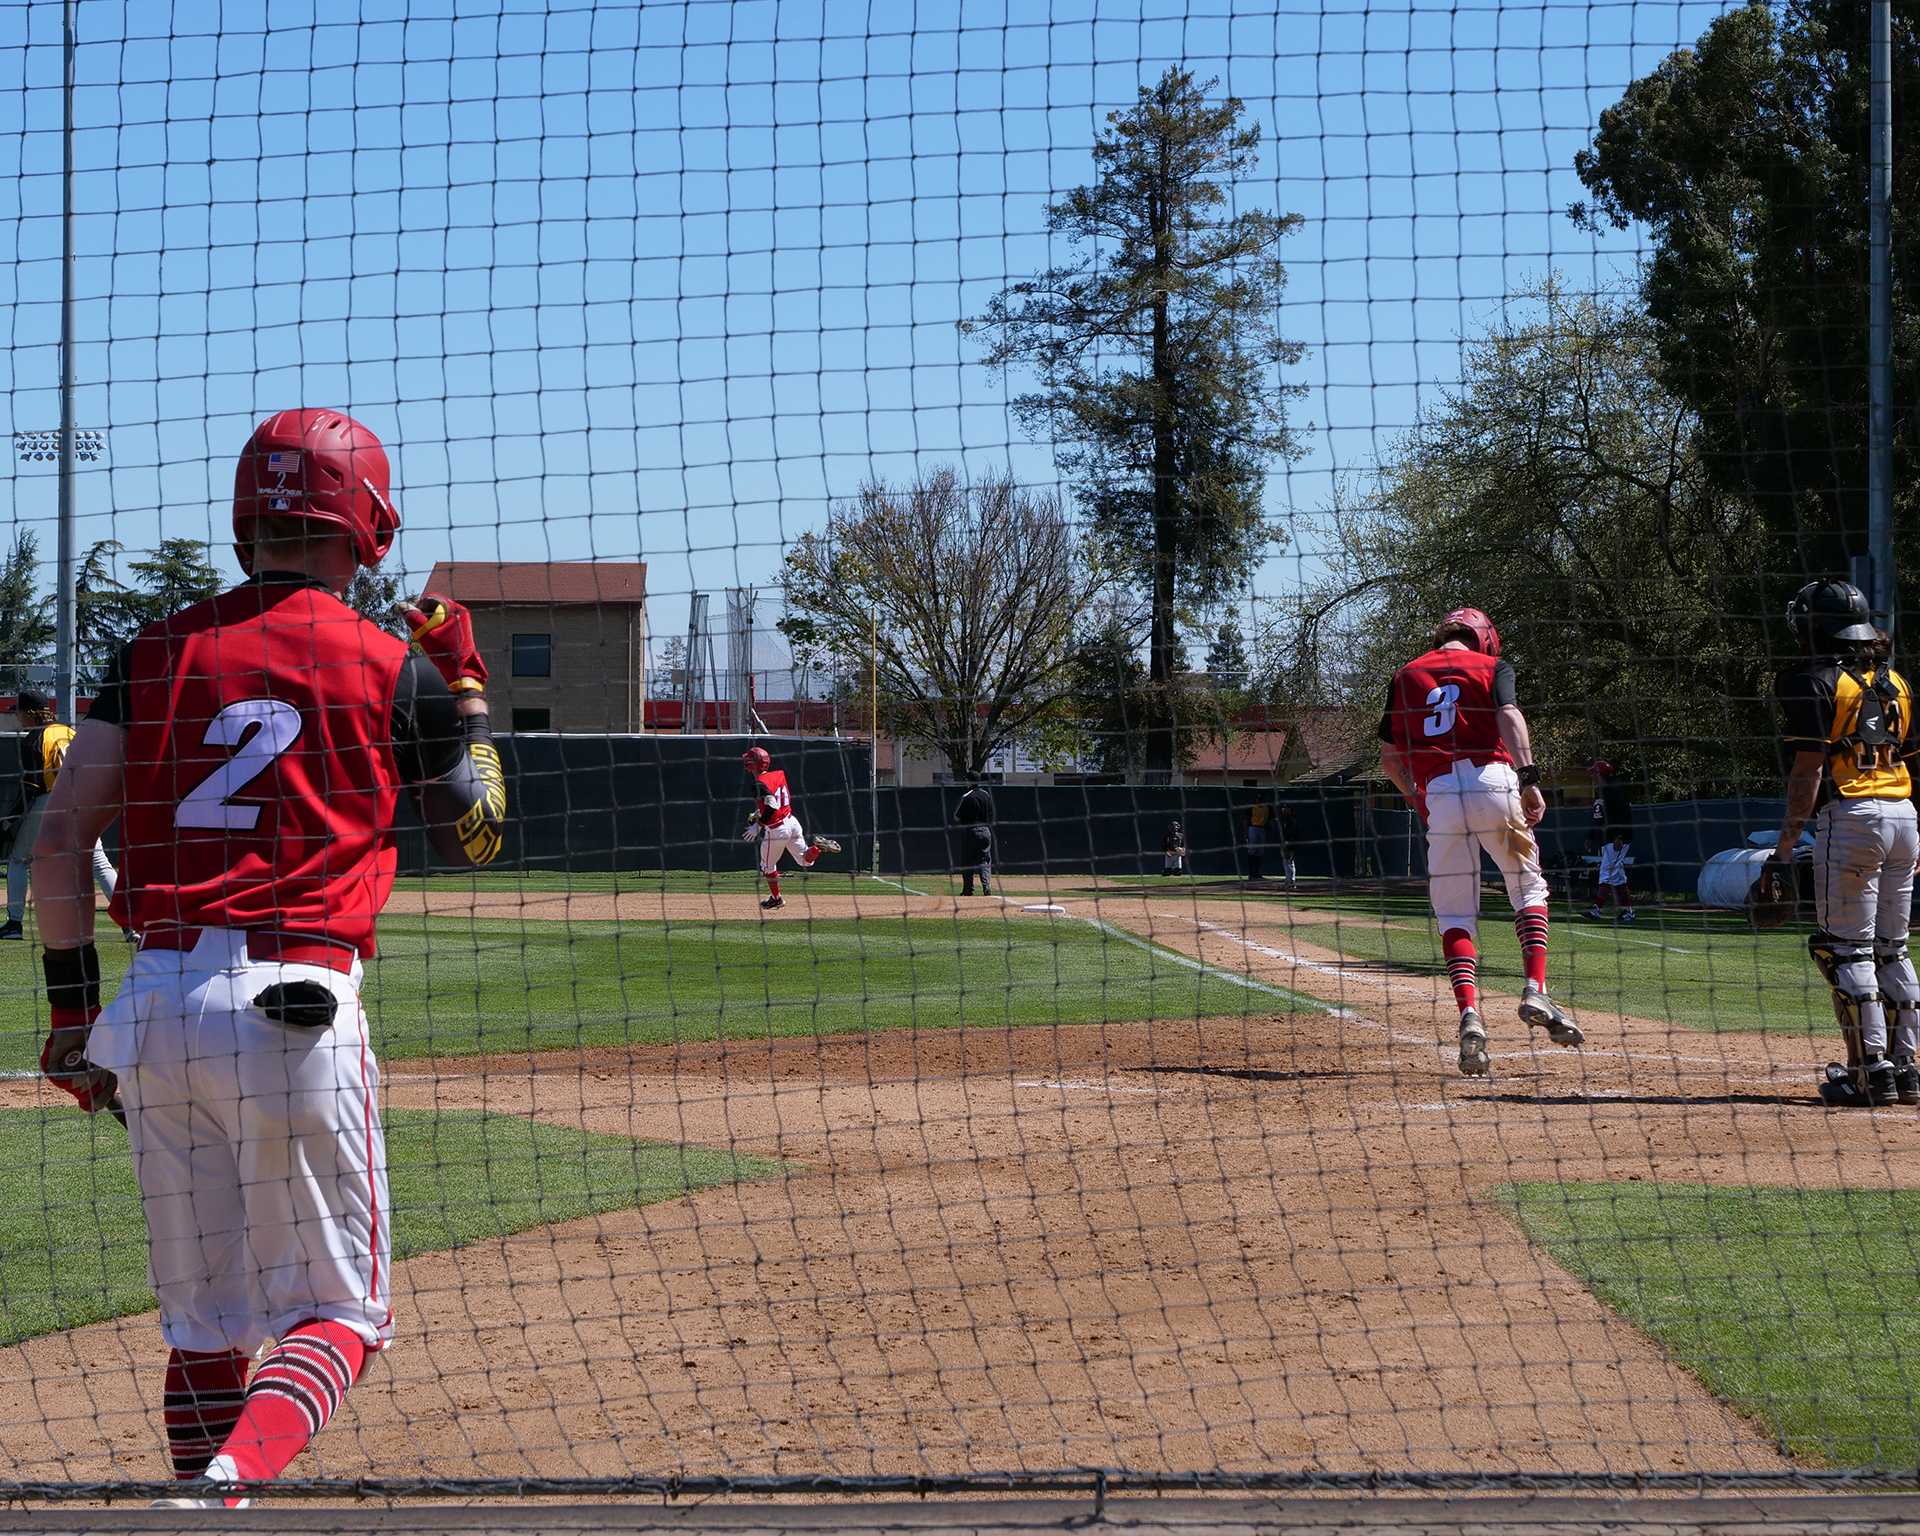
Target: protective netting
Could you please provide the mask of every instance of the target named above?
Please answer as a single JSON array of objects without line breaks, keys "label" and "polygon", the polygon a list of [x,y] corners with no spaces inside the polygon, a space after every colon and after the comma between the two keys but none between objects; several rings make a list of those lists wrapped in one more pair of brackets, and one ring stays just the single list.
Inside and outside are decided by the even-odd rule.
[{"label": "protective netting", "polygon": [[[1909,134],[1894,118],[1890,481],[1870,465],[1870,16],[1861,0],[1323,5],[1227,0],[575,3],[0,3],[0,410],[15,445],[0,640],[21,765],[0,976],[0,1493],[149,1492],[204,1466],[295,1493],[1675,1484],[1909,1480],[1920,1459],[1919,1074],[1912,1075],[1910,700],[1854,626],[1893,632],[1892,540],[1869,539],[1878,488],[1910,520]],[[38,1069],[49,1024],[72,1030],[94,831],[121,890],[92,920],[108,1006],[87,1043],[126,1119],[84,1115]],[[1912,4],[1892,9],[1892,103],[1920,80]],[[1400,674],[1467,605],[1499,626],[1451,653]],[[63,473],[74,579],[71,649],[57,619]],[[497,741],[507,815],[493,838],[478,697]],[[1778,913],[1751,894],[1803,821]],[[401,533],[379,565],[342,588],[392,505]],[[1849,746],[1866,699],[1888,736]]]}]

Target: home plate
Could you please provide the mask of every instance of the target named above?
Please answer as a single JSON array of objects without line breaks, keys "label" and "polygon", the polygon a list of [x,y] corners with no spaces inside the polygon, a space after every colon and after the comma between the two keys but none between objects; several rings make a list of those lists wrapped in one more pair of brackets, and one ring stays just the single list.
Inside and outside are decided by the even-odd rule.
[{"label": "home plate", "polygon": [[1064,913],[1066,909],[1062,906],[1054,904],[1023,905],[1022,911],[1032,913]]}]

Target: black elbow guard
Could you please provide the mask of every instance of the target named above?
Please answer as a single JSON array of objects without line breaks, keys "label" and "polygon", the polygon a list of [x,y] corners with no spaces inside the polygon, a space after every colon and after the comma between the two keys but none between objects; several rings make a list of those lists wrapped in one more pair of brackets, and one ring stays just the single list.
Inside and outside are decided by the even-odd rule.
[{"label": "black elbow guard", "polygon": [[434,846],[445,858],[462,859],[475,868],[491,863],[501,849],[507,810],[507,795],[503,766],[491,736],[488,718],[483,712],[462,717],[465,740],[462,754],[447,774],[420,787],[420,803]]}]

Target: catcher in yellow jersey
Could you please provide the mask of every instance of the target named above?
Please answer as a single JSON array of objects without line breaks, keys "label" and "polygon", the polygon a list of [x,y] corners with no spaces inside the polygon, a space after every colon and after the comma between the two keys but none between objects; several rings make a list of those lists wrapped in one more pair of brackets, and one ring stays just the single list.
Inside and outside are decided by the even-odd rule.
[{"label": "catcher in yellow jersey", "polygon": [[[7,869],[7,913],[0,940],[21,940],[33,849],[47,796],[51,793],[75,733],[72,726],[58,722],[53,700],[46,692],[32,687],[23,687],[17,696],[16,713],[21,725],[19,794],[12,817],[15,827]],[[110,901],[116,885],[116,870],[98,841],[92,849],[93,883]]]},{"label": "catcher in yellow jersey", "polygon": [[1919,847],[1910,760],[1920,748],[1911,689],[1879,648],[1866,597],[1848,582],[1820,581],[1801,588],[1786,615],[1805,657],[1776,680],[1789,766],[1787,811],[1770,868],[1789,858],[1809,818],[1814,830],[1814,894],[1818,929],[1809,940],[1810,953],[1830,987],[1846,1051],[1846,1062],[1829,1064],[1819,1095],[1833,1107],[1920,1104],[1920,987],[1907,945]]}]

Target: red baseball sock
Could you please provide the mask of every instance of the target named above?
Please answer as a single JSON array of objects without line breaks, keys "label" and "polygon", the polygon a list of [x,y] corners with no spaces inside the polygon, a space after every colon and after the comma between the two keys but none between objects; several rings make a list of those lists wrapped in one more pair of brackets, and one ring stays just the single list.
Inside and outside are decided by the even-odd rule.
[{"label": "red baseball sock", "polygon": [[163,1387],[163,1415],[175,1477],[187,1481],[203,1474],[216,1451],[229,1436],[241,1414],[246,1392],[248,1358],[238,1351],[191,1352],[175,1349],[170,1352]]},{"label": "red baseball sock", "polygon": [[776,898],[780,896],[780,878],[778,874],[770,874],[766,876],[768,883],[770,896]]},{"label": "red baseball sock", "polygon": [[1473,937],[1464,929],[1447,929],[1442,936],[1444,954],[1457,1005],[1460,1009],[1477,1008],[1477,953]]},{"label": "red baseball sock", "polygon": [[1543,993],[1546,989],[1548,918],[1548,909],[1542,905],[1523,908],[1515,914],[1514,924],[1521,948],[1524,972],[1528,982]]},{"label": "red baseball sock", "polygon": [[804,857],[805,864],[810,867],[818,861],[822,851],[816,846],[809,846],[806,851]]},{"label": "red baseball sock", "polygon": [[239,1418],[220,1451],[220,1458],[230,1465],[233,1482],[265,1482],[277,1477],[331,1418],[366,1363],[367,1348],[361,1337],[347,1326],[326,1320],[301,1324],[280,1341],[255,1370]]}]

